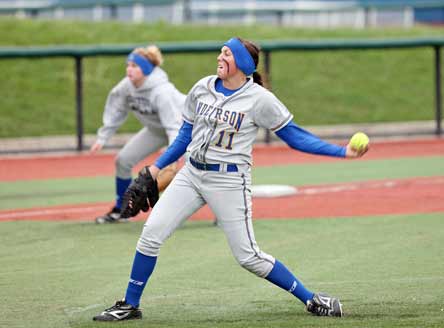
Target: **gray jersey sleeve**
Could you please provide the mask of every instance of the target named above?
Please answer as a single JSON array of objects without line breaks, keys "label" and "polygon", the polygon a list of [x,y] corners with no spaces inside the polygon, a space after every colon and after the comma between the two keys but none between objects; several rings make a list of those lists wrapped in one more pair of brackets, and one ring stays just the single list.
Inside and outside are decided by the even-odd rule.
[{"label": "gray jersey sleeve", "polygon": [[105,108],[103,115],[103,126],[99,128],[97,135],[97,142],[103,145],[115,134],[117,130],[125,121],[128,115],[128,108],[126,102],[126,96],[127,90],[126,85],[127,81],[124,79],[112,89],[107,98]]},{"label": "gray jersey sleeve", "polygon": [[159,119],[161,123],[164,128],[168,138],[169,144],[171,144],[175,139],[182,123],[182,115],[181,115],[185,101],[186,96],[181,93],[170,84],[166,84],[165,86],[156,89],[153,95],[153,101],[156,108],[158,108]]},{"label": "gray jersey sleeve", "polygon": [[292,120],[293,116],[288,110],[285,105],[281,103],[274,94],[268,91],[261,93],[259,98],[257,100],[254,113],[254,122],[260,127],[272,130],[273,131],[277,131],[286,125]]}]

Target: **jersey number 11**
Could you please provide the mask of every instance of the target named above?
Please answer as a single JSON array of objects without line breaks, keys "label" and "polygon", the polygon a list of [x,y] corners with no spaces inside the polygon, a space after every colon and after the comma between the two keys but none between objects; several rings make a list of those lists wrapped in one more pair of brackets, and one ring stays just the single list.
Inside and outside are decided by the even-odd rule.
[{"label": "jersey number 11", "polygon": [[[230,150],[232,150],[232,145],[233,139],[235,132],[230,132],[232,133],[227,133],[228,142],[226,146],[225,145],[225,149]],[[222,147],[222,142],[224,138],[225,134],[225,130],[223,130],[219,132],[219,138],[215,146],[220,147]]]}]

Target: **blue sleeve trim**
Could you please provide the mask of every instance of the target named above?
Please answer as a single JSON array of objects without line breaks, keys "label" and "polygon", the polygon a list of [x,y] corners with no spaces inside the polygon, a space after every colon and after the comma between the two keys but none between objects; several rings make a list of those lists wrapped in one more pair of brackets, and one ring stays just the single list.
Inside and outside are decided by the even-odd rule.
[{"label": "blue sleeve trim", "polygon": [[182,115],[183,121],[184,121],[192,125],[193,125],[194,122],[186,117],[184,114],[183,117]]},{"label": "blue sleeve trim", "polygon": [[345,157],[346,153],[346,147],[340,146],[333,144],[328,143],[322,140],[318,137],[303,129],[291,121],[285,127],[274,133],[281,139],[287,143],[291,148],[304,152],[319,155],[324,155],[338,157]]},{"label": "blue sleeve trim", "polygon": [[182,126],[179,131],[177,136],[173,142],[161,156],[155,161],[154,165],[160,169],[162,169],[167,166],[176,161],[186,152],[187,147],[190,143],[192,138],[192,133],[193,125],[185,121],[184,121]]}]

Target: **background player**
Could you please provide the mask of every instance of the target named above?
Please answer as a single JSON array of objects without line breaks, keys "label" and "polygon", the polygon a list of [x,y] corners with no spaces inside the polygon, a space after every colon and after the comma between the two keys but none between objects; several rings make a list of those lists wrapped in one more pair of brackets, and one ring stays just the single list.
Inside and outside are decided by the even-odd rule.
[{"label": "background player", "polygon": [[[110,92],[107,99],[103,116],[103,126],[98,130],[96,142],[91,146],[91,152],[98,152],[125,121],[131,111],[144,127],[127,142],[117,155],[115,160],[116,172],[115,183],[116,187],[116,201],[112,210],[104,215],[96,218],[96,223],[108,223],[119,222],[123,194],[132,180],[132,168],[139,162],[149,155],[172,142],[175,138],[182,123],[182,114],[185,98],[168,79],[166,72],[159,67],[164,62],[159,48],[153,45],[146,48],[137,48],[127,57],[126,77],[119,82]],[[163,190],[171,181],[176,173],[176,164],[172,164],[163,170],[158,180],[159,190]]]},{"label": "background player", "polygon": [[309,153],[352,158],[363,156],[367,149],[357,152],[349,145],[343,147],[325,142],[292,123],[293,116],[283,104],[270,92],[261,86],[262,80],[256,69],[259,57],[259,48],[252,43],[235,37],[224,44],[217,59],[217,75],[204,78],[194,85],[187,97],[184,112],[184,122],[175,141],[156,161],[148,170],[155,178],[161,168],[175,161],[187,150],[190,156],[185,165],[179,172],[154,207],[139,239],[129,282],[124,300],[120,301],[93,318],[99,321],[111,321],[141,318],[142,314],[138,307],[145,286],[154,269],[161,245],[180,224],[206,203],[217,217],[218,225],[224,232],[233,254],[242,267],[291,293],[301,301],[311,313],[322,316],[342,316],[342,306],[338,299],[323,293],[314,293],[306,288],[280,261],[260,250],[254,236],[252,221],[251,170],[253,144],[259,127],[271,129],[291,147]]}]

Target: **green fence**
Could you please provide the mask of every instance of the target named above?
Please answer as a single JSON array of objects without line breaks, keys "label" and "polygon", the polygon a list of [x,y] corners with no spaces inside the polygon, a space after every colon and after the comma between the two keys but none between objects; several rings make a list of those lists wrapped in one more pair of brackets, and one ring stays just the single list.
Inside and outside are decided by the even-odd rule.
[{"label": "green fence", "polygon": [[[442,132],[441,124],[442,114],[441,79],[441,49],[444,45],[444,38],[423,38],[419,39],[366,40],[334,40],[312,41],[284,41],[260,42],[264,57],[265,76],[271,84],[271,54],[280,51],[310,51],[343,50],[390,49],[415,48],[432,48],[434,52],[435,84],[435,116],[436,126],[435,133],[440,136]],[[111,45],[109,46],[80,46],[16,48],[0,48],[0,59],[22,58],[35,59],[53,57],[70,57],[74,59],[75,63],[76,87],[76,114],[77,136],[77,150],[83,150],[83,101],[82,62],[84,57],[105,56],[119,56],[126,55],[139,45],[129,45],[121,46]],[[185,53],[219,52],[222,42],[189,42],[187,43],[156,43],[164,54]]]}]

